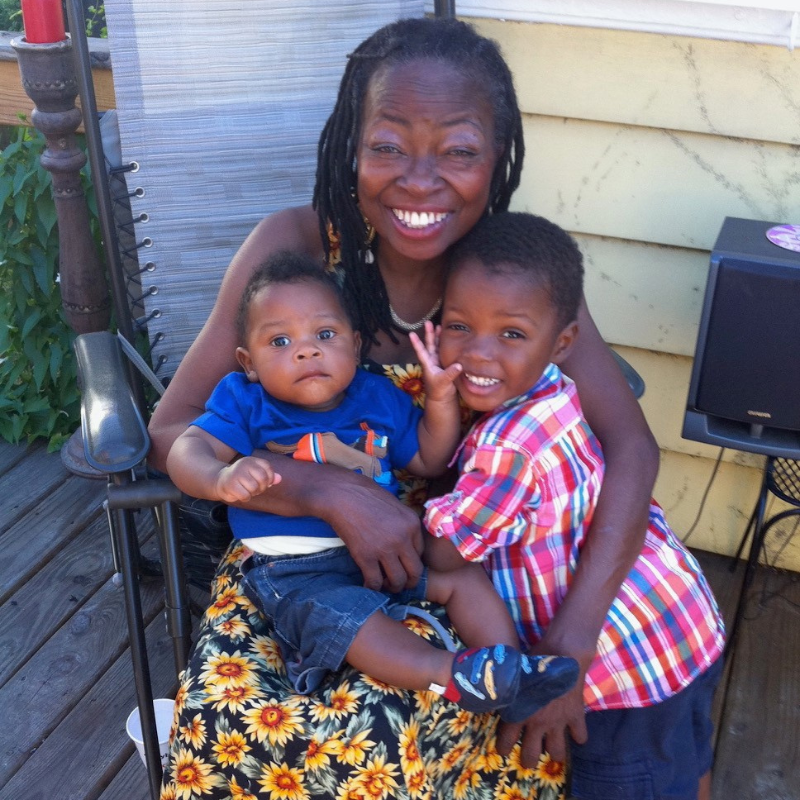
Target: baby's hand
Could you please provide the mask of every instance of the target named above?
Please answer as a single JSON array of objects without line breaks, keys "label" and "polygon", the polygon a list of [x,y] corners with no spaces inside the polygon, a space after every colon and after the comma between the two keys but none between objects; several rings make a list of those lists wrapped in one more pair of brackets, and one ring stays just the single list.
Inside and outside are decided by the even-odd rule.
[{"label": "baby's hand", "polygon": [[435,328],[430,321],[425,321],[425,345],[414,332],[410,333],[409,338],[421,365],[427,400],[438,401],[451,400],[456,397],[455,380],[462,370],[461,364],[455,363],[444,369],[441,366],[438,355],[438,349],[440,326]]},{"label": "baby's hand", "polygon": [[281,478],[279,474],[275,473],[270,463],[264,459],[250,456],[244,457],[225,467],[218,473],[216,488],[220,500],[227,503],[245,502],[260,494],[272,486],[280,482]]}]

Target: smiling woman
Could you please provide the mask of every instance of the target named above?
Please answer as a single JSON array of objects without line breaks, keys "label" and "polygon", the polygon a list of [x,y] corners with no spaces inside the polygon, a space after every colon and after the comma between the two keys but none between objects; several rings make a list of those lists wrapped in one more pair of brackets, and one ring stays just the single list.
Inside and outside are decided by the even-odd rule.
[{"label": "smiling woman", "polygon": [[[230,264],[212,314],[172,380],[151,421],[154,463],[163,467],[169,448],[202,407],[220,378],[238,369],[236,311],[244,288],[264,258],[281,250],[299,251],[336,275],[354,314],[365,370],[390,375],[413,390],[420,405],[418,358],[408,334],[427,317],[436,318],[450,248],[485,215],[505,210],[519,181],[523,151],[522,126],[511,75],[495,44],[456,20],[409,19],[382,28],[357,47],[348,60],[335,106],[319,140],[317,178],[312,207],[287,209],[260,222]],[[214,576],[214,594],[226,594],[224,615],[213,605],[184,678],[186,703],[180,712],[179,728],[200,713],[210,736],[201,747],[176,739],[163,796],[187,794],[181,767],[195,757],[209,772],[210,798],[256,794],[260,786],[293,797],[384,797],[389,788],[399,797],[480,796],[554,798],[561,792],[563,769],[540,755],[543,744],[563,758],[566,726],[580,739],[583,729],[582,682],[546,715],[498,729],[496,718],[467,713],[429,692],[402,690],[350,669],[331,674],[311,695],[296,695],[277,646],[273,623],[258,612],[242,588],[255,571],[240,543],[234,543]],[[605,614],[640,545],[658,456],[640,412],[582,302],[579,315],[583,336],[563,366],[580,384],[585,407],[608,455],[608,476],[586,545],[588,567],[576,575],[564,613],[558,612],[538,651],[574,657],[584,671],[590,663]],[[336,532],[358,567],[357,582],[372,590],[418,594],[421,571],[419,515],[365,476],[324,464],[311,464],[269,453],[265,459],[282,480],[242,505],[290,523],[316,517]],[[274,718],[301,717],[303,728],[282,742],[261,741],[243,717],[256,708],[274,710]],[[259,666],[242,685],[225,686],[207,667],[222,652],[250,659]],[[235,766],[219,764],[211,737],[234,730],[243,733],[252,749]],[[403,484],[400,499],[420,502],[428,492],[414,481]],[[409,621],[405,625],[428,641],[435,636],[431,628]],[[424,606],[441,618],[441,607]]]}]

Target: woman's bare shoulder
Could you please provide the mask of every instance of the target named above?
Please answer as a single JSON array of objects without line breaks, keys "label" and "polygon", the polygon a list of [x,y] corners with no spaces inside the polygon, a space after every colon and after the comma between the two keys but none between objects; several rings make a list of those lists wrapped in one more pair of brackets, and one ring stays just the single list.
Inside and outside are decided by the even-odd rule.
[{"label": "woman's bare shoulder", "polygon": [[310,205],[284,209],[266,216],[259,222],[245,241],[237,257],[244,251],[257,250],[262,252],[262,258],[283,249],[288,249],[302,252],[315,256],[322,252],[317,215]]},{"label": "woman's bare shoulder", "polygon": [[321,260],[323,252],[316,214],[310,205],[285,209],[268,215],[259,222],[235,254],[223,278],[213,315],[220,313],[226,319],[230,316],[248,280],[256,268],[275,253],[284,250],[300,252]]}]

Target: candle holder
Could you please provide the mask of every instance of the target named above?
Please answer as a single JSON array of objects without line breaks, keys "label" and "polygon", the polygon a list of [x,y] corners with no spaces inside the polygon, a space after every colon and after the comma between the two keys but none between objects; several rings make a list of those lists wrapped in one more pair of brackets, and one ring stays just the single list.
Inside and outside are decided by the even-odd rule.
[{"label": "candle holder", "polygon": [[[46,146],[39,163],[52,174],[52,188],[57,217],[59,241],[59,268],[62,305],[69,325],[77,334],[108,330],[110,317],[110,299],[103,266],[100,261],[91,232],[89,216],[79,172],[88,161],[76,142],[75,132],[82,120],[81,111],[74,105],[78,92],[70,39],[47,44],[29,43],[23,36],[12,40],[11,44],[17,54],[23,88],[35,105],[31,118],[34,127],[46,137]],[[103,176],[94,176],[99,181]]]}]

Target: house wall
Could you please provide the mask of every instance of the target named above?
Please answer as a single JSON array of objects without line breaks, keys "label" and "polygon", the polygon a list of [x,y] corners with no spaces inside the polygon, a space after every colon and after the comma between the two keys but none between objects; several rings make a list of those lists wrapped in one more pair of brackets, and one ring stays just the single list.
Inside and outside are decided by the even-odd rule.
[{"label": "house wall", "polygon": [[[522,183],[513,206],[549,217],[573,233],[586,255],[588,303],[604,337],[640,371],[648,386],[641,405],[661,447],[661,469],[655,492],[679,536],[686,537],[698,513],[720,450],[680,438],[682,422],[711,249],[726,215],[787,223],[800,220],[800,54],[782,47],[650,33],[474,18],[468,21],[500,44],[514,74],[524,118],[527,153]],[[726,450],[689,544],[715,552],[734,554],[760,489],[762,457]],[[769,562],[800,571],[800,537],[790,542],[791,524],[770,534]]]}]

